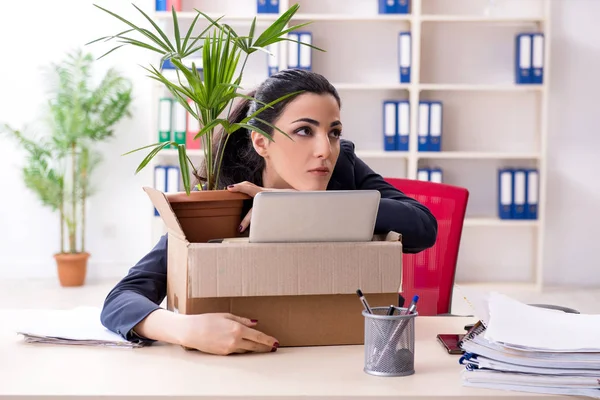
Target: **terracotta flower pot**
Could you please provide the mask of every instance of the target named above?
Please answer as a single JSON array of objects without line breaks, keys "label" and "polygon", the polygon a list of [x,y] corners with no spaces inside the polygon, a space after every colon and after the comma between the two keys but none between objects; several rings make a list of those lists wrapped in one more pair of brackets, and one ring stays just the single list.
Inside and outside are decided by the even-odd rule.
[{"label": "terracotta flower pot", "polygon": [[57,265],[58,276],[60,284],[65,287],[82,286],[85,280],[87,269],[87,262],[90,254],[86,252],[81,253],[59,253],[54,255]]},{"label": "terracotta flower pot", "polygon": [[171,193],[165,194],[189,242],[206,242],[212,239],[239,237],[239,227],[243,214],[243,201],[252,198],[246,194],[230,192],[226,190],[216,190],[212,191],[199,191],[191,192],[189,196],[185,192]]}]

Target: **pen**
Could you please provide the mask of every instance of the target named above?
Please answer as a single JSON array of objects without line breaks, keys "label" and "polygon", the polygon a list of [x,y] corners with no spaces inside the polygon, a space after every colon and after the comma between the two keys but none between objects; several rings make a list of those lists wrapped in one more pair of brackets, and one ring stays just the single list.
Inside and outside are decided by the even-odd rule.
[{"label": "pen", "polygon": [[358,290],[356,292],[360,299],[363,304],[364,309],[370,314],[372,314],[372,312],[367,301],[362,292],[360,289],[356,289]]},{"label": "pen", "polygon": [[416,310],[416,306],[419,299],[419,295],[415,295],[409,307],[405,313],[402,315],[408,315],[412,313]]},{"label": "pen", "polygon": [[394,314],[395,309],[394,305],[390,305],[388,309],[387,315],[390,316]]}]

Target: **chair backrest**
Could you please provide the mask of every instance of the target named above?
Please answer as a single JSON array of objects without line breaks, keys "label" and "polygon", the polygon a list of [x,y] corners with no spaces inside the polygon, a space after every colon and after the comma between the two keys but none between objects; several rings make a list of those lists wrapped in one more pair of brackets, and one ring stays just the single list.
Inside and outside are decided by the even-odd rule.
[{"label": "chair backrest", "polygon": [[408,305],[414,295],[419,295],[418,311],[419,315],[438,315],[450,312],[457,260],[460,242],[469,193],[467,189],[446,184],[415,180],[395,178],[386,178],[385,180],[408,196],[413,198],[428,207],[437,220],[438,224],[438,233],[436,242],[433,247],[416,254],[403,254],[403,294]]}]

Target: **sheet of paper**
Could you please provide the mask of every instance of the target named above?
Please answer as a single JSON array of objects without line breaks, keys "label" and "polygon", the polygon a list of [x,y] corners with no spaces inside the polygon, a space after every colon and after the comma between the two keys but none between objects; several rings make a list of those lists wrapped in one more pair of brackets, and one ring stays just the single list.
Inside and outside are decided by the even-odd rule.
[{"label": "sheet of paper", "polygon": [[27,310],[24,315],[15,326],[17,333],[23,334],[27,341],[42,341],[46,343],[52,342],[48,339],[56,338],[55,343],[60,344],[68,343],[68,341],[79,341],[83,344],[91,345],[112,343],[130,346],[134,345],[117,334],[106,329],[100,322],[100,309],[93,307],[79,307],[68,310]]},{"label": "sheet of paper", "polygon": [[498,293],[490,293],[488,306],[490,318],[485,335],[486,339],[519,347],[523,349],[531,349],[539,351],[574,351],[600,352],[600,315],[574,314],[555,311],[528,305]]}]

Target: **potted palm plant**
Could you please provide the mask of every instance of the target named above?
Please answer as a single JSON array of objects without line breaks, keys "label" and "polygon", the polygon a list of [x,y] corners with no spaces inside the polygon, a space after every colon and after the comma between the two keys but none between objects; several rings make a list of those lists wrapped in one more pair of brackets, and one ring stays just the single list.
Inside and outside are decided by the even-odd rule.
[{"label": "potted palm plant", "polygon": [[22,171],[25,185],[35,193],[43,205],[59,213],[60,227],[59,251],[54,256],[56,261],[59,281],[62,286],[80,286],[84,283],[87,271],[87,262],[90,255],[85,246],[86,230],[86,205],[88,198],[95,193],[91,180],[92,174],[101,161],[101,155],[93,148],[93,144],[113,137],[113,126],[129,113],[128,108],[131,102],[131,83],[112,68],[106,72],[96,88],[91,86],[93,56],[78,49],[68,54],[63,62],[51,66],[53,82],[46,111],[48,132],[26,133],[27,129],[21,130],[15,129],[6,124],[0,125],[0,131],[16,140],[27,155]]},{"label": "potted palm plant", "polygon": [[[249,57],[259,51],[268,53],[268,45],[288,40],[287,33],[305,26],[308,22],[287,28],[289,22],[299,8],[297,3],[280,16],[259,35],[255,36],[256,18],[252,21],[248,36],[239,35],[231,26],[221,23],[199,10],[185,34],[180,33],[177,12],[172,8],[172,19],[174,30],[174,39],[170,39],[144,11],[134,5],[148,22],[148,27],[141,27],[117,14],[99,6],[95,6],[123,22],[129,29],[111,36],[106,36],[89,43],[115,40],[120,44],[109,50],[106,54],[126,45],[132,45],[160,55],[158,68],[154,66],[144,67],[150,77],[165,86],[172,95],[174,100],[181,104],[199,124],[201,128],[195,138],[202,141],[205,180],[194,185],[191,180],[192,175],[196,176],[198,170],[186,153],[186,145],[171,141],[154,143],[131,151],[126,154],[142,150],[150,150],[137,168],[136,173],[140,172],[164,148],[176,148],[185,192],[165,194],[181,224],[195,227],[193,241],[202,242],[215,237],[237,237],[243,202],[248,196],[218,188],[221,156],[225,146],[213,150],[217,134],[226,135],[226,140],[240,129],[251,128],[271,140],[272,136],[261,129],[247,125],[251,118],[260,118],[261,111],[297,93],[291,93],[269,104],[261,103],[257,111],[238,123],[230,123],[228,119],[234,100],[248,96],[241,93],[244,69]],[[177,74],[177,79],[169,79],[162,73],[162,66],[167,60],[173,65]],[[208,27],[195,36],[194,31],[200,16],[208,22]],[[201,74],[198,70],[196,63],[189,60],[198,59],[201,54]],[[260,120],[266,124],[284,134],[279,128]],[[311,44],[296,42],[320,50]],[[185,213],[185,219],[180,218]]]}]

